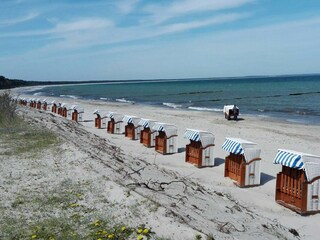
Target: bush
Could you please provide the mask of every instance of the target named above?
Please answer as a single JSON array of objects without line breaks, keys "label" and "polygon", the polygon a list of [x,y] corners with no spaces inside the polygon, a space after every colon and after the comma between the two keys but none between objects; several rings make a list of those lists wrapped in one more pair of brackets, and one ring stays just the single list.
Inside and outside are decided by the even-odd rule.
[{"label": "bush", "polygon": [[14,125],[17,121],[17,117],[15,112],[17,105],[16,103],[12,101],[10,94],[11,93],[7,91],[0,94],[0,127],[9,127]]}]

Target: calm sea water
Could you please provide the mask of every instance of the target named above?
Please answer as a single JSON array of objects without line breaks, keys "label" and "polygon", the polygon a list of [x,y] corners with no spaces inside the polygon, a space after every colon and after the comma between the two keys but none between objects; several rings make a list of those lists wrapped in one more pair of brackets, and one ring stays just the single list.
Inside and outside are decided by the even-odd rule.
[{"label": "calm sea water", "polygon": [[98,99],[106,101],[118,101],[156,105],[160,105],[173,108],[190,109],[202,111],[222,111],[224,104],[236,104],[240,109],[240,113],[251,114],[255,114],[261,116],[269,116],[304,123],[320,124],[320,75],[312,75],[307,76],[273,77],[259,77],[224,79],[204,79],[153,81],[148,82],[140,81],[102,84],[80,85],[67,85],[56,87],[47,87],[43,89],[31,92],[37,96],[46,95],[85,99]]}]

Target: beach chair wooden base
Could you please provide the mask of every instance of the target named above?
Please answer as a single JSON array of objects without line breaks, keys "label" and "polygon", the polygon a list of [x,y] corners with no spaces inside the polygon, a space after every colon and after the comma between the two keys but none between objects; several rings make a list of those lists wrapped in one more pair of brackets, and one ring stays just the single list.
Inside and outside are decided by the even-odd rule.
[{"label": "beach chair wooden base", "polygon": [[156,139],[155,150],[160,153],[164,155],[167,154],[166,144],[167,146],[166,140],[166,136],[164,132],[160,132],[158,136],[156,136]]},{"label": "beach chair wooden base", "polygon": [[140,136],[140,143],[141,143],[145,146],[149,148],[151,147],[151,139],[150,128],[146,128],[142,130],[141,129]]},{"label": "beach chair wooden base", "polygon": [[129,124],[125,126],[125,137],[129,138],[131,140],[136,140],[135,137],[135,126],[131,123],[129,123]]},{"label": "beach chair wooden base", "polygon": [[[235,181],[234,184],[241,188],[258,186],[261,184],[246,184],[246,166],[253,163],[255,161],[262,160],[259,158],[254,159],[247,163],[243,154],[236,154],[230,153],[230,155],[226,157],[225,162],[225,171],[224,176],[230,178]],[[256,174],[260,174],[260,172],[256,173],[252,173],[247,177],[251,177],[250,175],[254,176]]]},{"label": "beach chair wooden base", "polygon": [[277,174],[276,187],[276,191],[275,198],[276,202],[302,215],[306,215],[315,214],[320,212],[319,203],[319,181],[320,177],[318,177],[309,182],[306,179],[305,172],[302,170],[291,168],[286,166],[282,166],[282,172]]},{"label": "beach chair wooden base", "polygon": [[101,128],[101,117],[96,117],[95,120],[95,127],[99,129]]},{"label": "beach chair wooden base", "polygon": [[78,112],[76,111],[75,110],[72,114],[72,120],[78,122]]},{"label": "beach chair wooden base", "polygon": [[156,136],[155,141],[155,150],[160,153],[164,155],[171,154],[175,153],[175,147],[174,145],[169,142],[174,142],[169,140],[174,140],[174,137],[177,137],[177,135],[172,135],[172,136],[168,138],[165,133],[166,132],[160,131],[158,135]]},{"label": "beach chair wooden base", "polygon": [[55,105],[53,105],[51,110],[53,113],[57,113],[57,106]]},{"label": "beach chair wooden base", "polygon": [[[186,145],[186,149],[185,162],[192,164],[198,168],[207,167],[213,166],[215,164],[210,165],[206,165],[204,166],[202,161],[203,159],[204,152],[206,148],[211,147],[215,145],[213,144],[211,144],[203,148],[201,142],[197,141],[190,141],[190,144]],[[209,160],[210,158],[210,156],[205,156],[205,161]]]},{"label": "beach chair wooden base", "polygon": [[200,142],[191,141],[191,143],[187,145],[186,146],[186,151],[185,162],[187,162],[194,165],[195,166],[199,168],[202,167],[202,151],[201,147],[202,147]]},{"label": "beach chair wooden base", "polygon": [[61,114],[61,116],[66,118],[67,116],[67,109],[65,108],[63,108]]},{"label": "beach chair wooden base", "polygon": [[114,134],[115,127],[115,123],[113,119],[109,121],[108,120],[107,128],[107,132],[113,134]]}]

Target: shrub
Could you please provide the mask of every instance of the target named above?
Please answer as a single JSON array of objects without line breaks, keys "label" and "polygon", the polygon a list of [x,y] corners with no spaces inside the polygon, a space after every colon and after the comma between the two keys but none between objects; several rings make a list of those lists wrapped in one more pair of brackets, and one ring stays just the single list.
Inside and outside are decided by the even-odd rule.
[{"label": "shrub", "polygon": [[16,123],[17,119],[17,117],[15,111],[17,106],[15,102],[12,101],[10,94],[11,93],[7,91],[0,94],[0,127],[8,127],[12,126]]}]

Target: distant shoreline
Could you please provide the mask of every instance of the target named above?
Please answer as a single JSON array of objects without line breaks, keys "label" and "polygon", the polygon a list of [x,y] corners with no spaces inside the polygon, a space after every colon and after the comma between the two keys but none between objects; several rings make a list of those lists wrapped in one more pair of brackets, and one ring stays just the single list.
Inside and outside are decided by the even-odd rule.
[{"label": "distant shoreline", "polygon": [[[249,79],[254,79],[275,78],[280,77],[284,78],[289,77],[309,77],[320,76],[320,73],[315,73],[313,74],[300,74],[266,75],[253,75],[245,76],[223,77],[203,77],[199,78],[195,77],[189,78],[169,78],[147,79],[131,79],[109,80],[89,80],[79,81],[75,80],[75,81],[70,80],[62,81],[54,81],[50,80],[46,81],[26,80],[11,79],[0,76],[4,79],[8,81],[19,81],[20,85],[12,87],[13,88],[21,87],[42,86],[57,86],[68,85],[101,84],[105,84],[128,83],[132,83],[161,82],[165,82],[188,81],[192,81],[196,80],[201,81],[213,81],[234,80],[246,78]],[[0,84],[0,89],[6,89],[2,88]],[[0,81],[1,84],[1,78]]]}]

